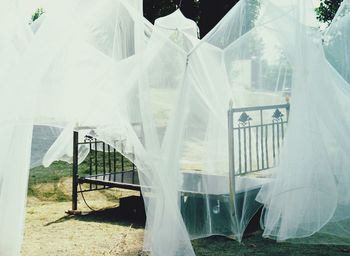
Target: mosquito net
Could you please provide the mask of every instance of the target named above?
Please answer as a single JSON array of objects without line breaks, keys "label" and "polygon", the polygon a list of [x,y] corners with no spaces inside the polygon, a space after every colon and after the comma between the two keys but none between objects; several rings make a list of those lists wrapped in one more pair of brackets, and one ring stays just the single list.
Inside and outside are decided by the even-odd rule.
[{"label": "mosquito net", "polygon": [[[198,40],[198,27],[182,15],[180,10],[157,20],[153,27],[142,18],[142,1],[111,0],[97,1],[61,1],[48,11],[34,35],[16,2],[2,2],[14,15],[3,16],[6,21],[0,23],[9,33],[1,35],[0,50],[1,57],[2,105],[0,109],[2,125],[0,139],[4,144],[0,152],[0,254],[18,256],[20,249],[26,187],[31,154],[33,163],[48,165],[56,159],[70,160],[71,132],[76,129],[82,135],[89,134],[109,144],[135,163],[138,169],[147,216],[144,248],[154,255],[195,255],[190,240],[213,235],[225,235],[240,241],[249,222],[263,205],[264,236],[281,240],[309,237],[318,242],[343,242],[347,239],[349,160],[346,155],[350,145],[345,139],[349,131],[349,118],[345,111],[349,101],[349,87],[338,63],[336,48],[333,44],[322,45],[321,34],[308,24],[314,10],[310,1],[241,0],[204,39]],[[327,33],[341,29],[334,23]],[[82,158],[88,153],[88,149],[80,148]],[[327,234],[335,234],[332,241]],[[16,179],[16,188],[11,182]],[[60,19],[63,12],[66,18]]]},{"label": "mosquito net", "polygon": [[[255,1],[240,1],[209,35],[188,51],[174,47],[170,39],[165,43],[171,47],[159,60],[162,64],[155,69],[157,58],[150,65],[162,75],[169,69],[176,80],[169,80],[168,76],[150,74],[154,78],[148,85],[149,89],[163,92],[163,99],[168,95],[169,111],[170,115],[160,116],[162,108],[156,106],[149,110],[156,126],[153,137],[160,149],[155,150],[158,164],[151,169],[158,177],[152,181],[156,190],[149,199],[148,210],[148,234],[147,241],[155,255],[194,255],[189,239],[203,237],[217,234],[231,236],[240,241],[249,221],[258,210],[259,204],[255,201],[256,189],[268,181],[268,174],[259,176],[251,175],[237,177],[233,194],[237,194],[237,203],[232,203],[230,193],[228,154],[227,110],[231,99],[235,107],[243,107],[285,103],[283,92],[291,87],[291,66],[288,60],[288,53],[278,39],[277,35],[267,24],[275,23],[282,11],[277,6],[275,13],[271,13],[269,4]],[[177,62],[178,70],[178,75],[172,66]],[[171,58],[171,63],[167,64],[164,59]],[[165,41],[158,38],[155,43]],[[160,125],[164,126],[163,130],[156,127]],[[172,233],[165,227],[172,227]],[[156,31],[151,35],[157,37]],[[151,39],[148,48],[153,44]],[[151,99],[151,104],[157,101]],[[257,133],[251,137],[256,138]]]},{"label": "mosquito net", "polygon": [[343,77],[348,83],[350,79],[350,75],[348,70],[349,58],[348,51],[349,53],[349,30],[350,18],[349,14],[350,6],[350,2],[346,0],[342,2],[342,3],[335,17],[330,25],[326,30],[324,34],[324,43],[325,53],[328,60],[333,66]]},{"label": "mosquito net", "polygon": [[[1,204],[0,223],[1,228],[0,235],[1,239],[0,246],[0,250],[1,254],[19,254],[18,246],[21,239],[18,234],[23,229],[23,218],[25,195],[27,184],[26,176],[28,172],[29,159],[27,154],[31,139],[30,124],[25,124],[23,112],[16,103],[16,99],[25,104],[26,99],[25,94],[26,88],[23,89],[23,94],[18,93],[16,98],[15,92],[19,88],[14,85],[10,89],[6,83],[6,77],[11,70],[18,62],[28,47],[28,45],[32,38],[32,34],[29,27],[25,23],[23,9],[17,6],[17,1],[2,1],[0,12],[0,29],[2,32],[0,38],[0,76],[2,83],[1,87],[3,92],[1,95],[2,103],[1,110],[1,139],[4,139],[4,148],[1,149],[0,188],[0,206]],[[19,161],[13,161],[17,151],[23,158]],[[18,188],[10,185],[12,179],[16,180]],[[11,244],[12,239],[17,240],[17,247]],[[15,144],[24,146],[18,149]],[[23,193],[17,194],[17,190],[22,190]],[[13,99],[6,104],[4,100]],[[12,111],[5,111],[8,107]],[[15,204],[17,200],[20,204]]]},{"label": "mosquito net", "polygon": [[[117,97],[113,97],[108,91],[100,91],[113,84],[113,80],[117,73],[113,71],[118,62],[133,55],[146,41],[145,29],[149,33],[149,24],[145,24],[142,14],[141,2],[137,1],[84,1],[61,1],[52,4],[45,14],[45,18],[34,36],[28,24],[32,12],[22,12],[23,1],[2,1],[1,13],[5,10],[1,18],[1,30],[9,33],[1,33],[1,60],[2,102],[1,113],[2,119],[1,138],[4,142],[1,152],[0,191],[0,199],[1,211],[0,216],[1,236],[0,249],[1,255],[19,255],[24,213],[26,189],[31,151],[33,164],[48,163],[61,158],[66,159],[66,152],[71,155],[68,149],[71,138],[71,132],[85,120],[105,125],[105,121],[93,121],[93,96],[101,97],[101,101],[105,102],[104,107],[109,107],[108,102],[118,102],[118,88],[113,91]],[[38,125],[34,131],[34,139],[32,143],[33,124]],[[123,127],[123,117],[117,118]],[[110,116],[103,120],[112,118],[113,111]],[[65,18],[61,18],[64,12]],[[16,186],[12,185],[15,180]]]},{"label": "mosquito net", "polygon": [[[158,148],[154,148],[156,165],[151,168],[154,175],[151,187],[155,188],[148,199],[148,232],[146,241],[155,255],[191,255],[193,252],[188,239],[218,234],[241,240],[247,225],[263,203],[265,211],[262,220],[265,229],[264,236],[283,240],[306,237],[329,230],[328,225],[339,225],[333,231],[340,236],[346,222],[347,211],[346,194],[342,185],[347,183],[346,169],[350,166],[344,154],[350,145],[339,136],[346,136],[349,125],[345,109],[348,103],[348,90],[345,82],[325,59],[320,33],[310,26],[313,14],[313,4],[307,1],[240,1],[209,34],[189,51],[184,52],[180,49],[168,49],[159,60],[162,65],[157,66],[157,57],[145,57],[152,69],[164,74],[162,69],[171,70],[178,80],[170,80],[166,75],[145,74],[148,83],[143,81],[144,89],[149,91],[150,106],[156,102],[152,97],[157,91],[163,90],[163,99],[169,94],[169,110],[162,116],[164,106],[142,107],[146,117],[146,112],[154,126],[147,129],[153,135],[145,136],[153,139]],[[227,110],[231,100],[233,109],[230,113],[242,112],[232,122],[238,122],[238,128],[227,130]],[[236,149],[233,153],[235,168],[229,170],[229,144]],[[171,40],[165,44],[160,35],[155,42],[150,41],[148,47],[154,44],[168,45],[172,48]],[[176,61],[167,64],[168,55]],[[274,112],[265,112],[272,104]],[[335,118],[334,109],[342,113]],[[181,69],[173,68],[177,61]],[[331,99],[326,100],[327,94],[332,94]],[[324,241],[331,242],[329,238],[324,237]],[[152,37],[157,38],[156,30]],[[286,139],[280,144],[279,139]],[[171,225],[172,232],[167,231]]]},{"label": "mosquito net", "polygon": [[199,33],[199,30],[196,23],[192,20],[185,17],[182,13],[180,9],[177,9],[177,10],[170,14],[164,17],[159,18],[155,20],[155,25],[159,27],[160,28],[164,29],[164,31],[172,31],[175,29],[188,33],[196,37]]},{"label": "mosquito net", "polygon": [[[143,43],[142,32],[135,23],[135,18],[141,21],[140,14],[130,4],[134,2],[123,3],[119,1],[102,1],[98,3],[93,2],[84,4],[86,11],[80,14],[81,22],[72,28],[73,37],[68,39],[61,47],[59,55],[49,67],[44,67],[48,69],[43,82],[44,87],[38,96],[36,111],[36,124],[41,124],[57,126],[66,129],[48,152],[43,160],[43,165],[48,165],[54,160],[60,159],[67,160],[71,158],[71,147],[72,137],[70,132],[76,126],[80,126],[80,121],[92,111],[90,106],[101,89],[98,85],[103,77],[108,75],[114,62],[118,62],[135,54],[136,50],[141,48]],[[58,130],[47,127],[35,127],[34,132],[40,140],[36,140],[35,148],[45,148],[45,142],[51,142]],[[54,17],[48,17],[46,23],[42,29],[51,29],[51,24],[57,22]],[[32,158],[40,159],[41,151],[33,151]],[[87,150],[81,149],[82,154],[86,156]],[[41,30],[41,34],[47,35],[50,33]],[[74,106],[74,111],[67,110]],[[96,66],[90,65],[95,61]]]}]

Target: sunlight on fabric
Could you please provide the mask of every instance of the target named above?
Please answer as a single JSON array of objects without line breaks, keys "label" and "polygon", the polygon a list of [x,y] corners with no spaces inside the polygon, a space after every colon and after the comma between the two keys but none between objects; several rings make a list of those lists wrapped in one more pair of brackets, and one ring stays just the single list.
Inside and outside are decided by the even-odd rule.
[{"label": "sunlight on fabric", "polygon": [[[22,237],[29,166],[48,165],[57,160],[72,161],[72,134],[75,130],[81,137],[88,136],[101,141],[122,154],[137,166],[147,217],[144,242],[144,249],[154,255],[195,255],[190,240],[215,235],[227,236],[241,242],[252,218],[259,217],[259,210],[264,208],[261,220],[265,230],[263,236],[281,241],[347,244],[349,237],[350,200],[348,185],[350,181],[350,141],[346,139],[350,131],[350,119],[347,109],[350,103],[348,52],[349,8],[348,1],[344,2],[335,19],[324,35],[319,31],[314,10],[319,1],[240,0],[202,40],[198,38],[200,32],[196,23],[187,19],[179,9],[151,24],[143,17],[141,0],[9,1],[2,0],[0,11],[0,28],[7,33],[0,33],[1,126],[0,139],[3,143],[0,152],[0,255],[19,255]],[[33,23],[29,22],[31,15],[37,8],[45,8],[45,14]],[[87,156],[90,149],[83,145],[78,147],[80,159]],[[19,182],[16,187],[11,185],[14,178]],[[95,145],[94,151],[102,150]]]}]

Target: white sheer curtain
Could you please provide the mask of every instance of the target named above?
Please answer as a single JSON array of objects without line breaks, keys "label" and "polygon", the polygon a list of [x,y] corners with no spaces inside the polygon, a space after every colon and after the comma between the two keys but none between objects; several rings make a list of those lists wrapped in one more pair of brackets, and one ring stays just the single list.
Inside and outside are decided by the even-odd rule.
[{"label": "white sheer curtain", "polygon": [[[45,19],[33,37],[29,22],[32,12],[22,11],[22,7],[28,11],[26,3],[14,1],[1,1],[1,8],[1,37],[0,43],[1,63],[1,123],[1,137],[3,141],[1,153],[0,184],[0,255],[19,255],[22,236],[25,207],[25,199],[32,145],[32,158],[40,162],[45,153],[44,162],[49,163],[62,157],[67,151],[67,143],[71,138],[71,130],[85,120],[106,124],[106,119],[113,118],[109,111],[99,119],[92,120],[88,117],[93,108],[91,100],[94,95],[101,96],[100,89],[112,85],[115,80],[113,69],[118,62],[133,55],[145,43],[144,26],[141,1],[61,1],[53,4],[45,15]],[[51,127],[61,127],[53,132],[45,132],[38,135],[42,141],[35,140],[32,144],[33,124]],[[119,100],[106,92],[102,93],[108,96],[107,101]],[[123,118],[114,117],[120,119],[120,126],[124,128]],[[123,131],[123,135],[128,133]]]},{"label": "white sheer curtain", "polygon": [[[295,34],[281,34],[280,39],[289,39],[286,44],[294,39],[298,39],[289,54],[295,69],[292,96],[292,106],[287,138],[284,145],[280,164],[276,169],[276,175],[274,181],[261,190],[259,200],[263,201],[266,212],[263,220],[265,225],[264,236],[282,240],[311,237],[307,240],[298,240],[298,242],[335,243],[344,243],[348,238],[349,232],[348,219],[350,211],[348,197],[349,190],[346,188],[349,180],[349,161],[347,155],[350,145],[346,138],[350,127],[349,118],[346,109],[350,102],[348,84],[335,70],[328,62],[324,54],[320,35],[315,34],[302,24],[296,25]],[[304,3],[300,2],[299,16],[301,21],[307,14],[302,12]]]},{"label": "white sheer curtain", "polygon": [[343,78],[348,82],[350,81],[350,76],[348,68],[350,62],[349,51],[349,44],[350,36],[349,38],[350,21],[350,17],[349,13],[350,7],[350,3],[348,0],[344,0],[339,8],[337,13],[329,27],[325,31],[323,36],[325,52],[327,59]]},{"label": "white sheer curtain", "polygon": [[[320,33],[309,27],[307,22],[314,11],[310,1],[241,0],[202,41],[197,38],[198,27],[178,11],[157,21],[153,27],[142,16],[142,1],[112,0],[95,1],[91,0],[61,1],[53,4],[34,35],[28,24],[28,11],[22,11],[21,3],[2,0],[0,9],[1,29],[7,32],[0,35],[1,120],[0,179],[0,255],[19,255],[23,222],[26,188],[31,154],[33,163],[48,165],[56,159],[70,160],[71,132],[79,126],[94,126],[94,135],[107,143],[135,162],[138,167],[147,216],[145,248],[155,255],[195,255],[190,240],[211,235],[226,235],[240,241],[250,220],[263,204],[265,211],[262,221],[265,229],[264,236],[282,240],[307,237],[319,232],[336,234],[336,239],[330,241],[327,236],[316,237],[316,242],[343,242],[347,237],[349,209],[349,144],[350,119],[346,111],[349,104],[349,89],[345,70],[346,56],[340,55],[337,49],[347,51],[343,38],[329,36],[346,29],[347,15],[339,15],[327,33],[330,43],[323,46]],[[285,93],[291,94],[291,114],[278,166],[259,174],[237,175],[234,205],[230,197],[227,111],[231,100],[234,108],[281,104],[286,103]],[[271,135],[252,131],[253,138],[260,135],[264,139]],[[258,196],[259,204],[255,199],[257,191],[262,187]],[[262,117],[271,121],[271,114]]]}]

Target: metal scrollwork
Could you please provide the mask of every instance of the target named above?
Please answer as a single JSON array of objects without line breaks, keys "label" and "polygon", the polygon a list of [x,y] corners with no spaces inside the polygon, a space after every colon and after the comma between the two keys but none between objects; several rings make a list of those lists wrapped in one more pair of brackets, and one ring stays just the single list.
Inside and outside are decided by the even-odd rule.
[{"label": "metal scrollwork", "polygon": [[89,133],[84,136],[84,142],[93,141],[94,139],[97,135],[95,131],[94,130],[90,130]]},{"label": "metal scrollwork", "polygon": [[274,122],[278,122],[283,121],[283,118],[284,114],[278,109],[276,109],[272,116]]},{"label": "metal scrollwork", "polygon": [[252,119],[246,112],[243,112],[240,116],[239,120],[237,121],[239,121],[239,125],[241,126],[245,126],[249,125],[249,124]]}]

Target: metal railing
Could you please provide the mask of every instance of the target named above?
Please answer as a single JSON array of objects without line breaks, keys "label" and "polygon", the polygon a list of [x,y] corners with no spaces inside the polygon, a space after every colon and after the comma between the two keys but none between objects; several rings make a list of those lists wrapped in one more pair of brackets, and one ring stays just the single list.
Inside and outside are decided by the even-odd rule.
[{"label": "metal railing", "polygon": [[290,103],[285,104],[275,105],[259,106],[240,108],[233,108],[231,102],[228,112],[229,169],[231,202],[234,202],[236,180],[236,176],[243,175],[268,169],[274,167],[278,162],[279,152],[283,142],[289,117]]}]

